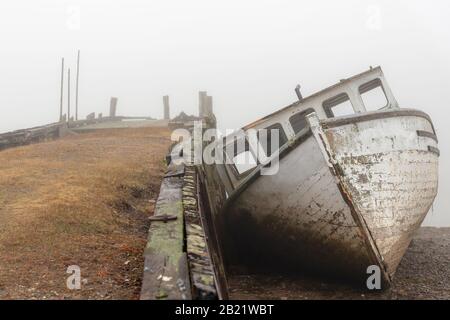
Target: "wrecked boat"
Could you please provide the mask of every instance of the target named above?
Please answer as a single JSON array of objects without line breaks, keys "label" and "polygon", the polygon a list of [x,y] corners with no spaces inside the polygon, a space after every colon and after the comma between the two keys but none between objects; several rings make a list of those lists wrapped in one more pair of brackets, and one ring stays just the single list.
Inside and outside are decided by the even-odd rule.
[{"label": "wrecked boat", "polygon": [[[426,113],[414,109],[400,108],[379,66],[347,79],[304,99],[297,88],[298,101],[243,128],[244,133],[230,140],[234,147],[222,146],[227,162],[201,166],[199,175],[203,188],[204,211],[210,222],[210,236],[214,236],[216,242],[210,248],[220,276],[225,274],[221,262],[230,270],[232,266],[245,264],[270,270],[309,270],[323,274],[365,281],[368,267],[373,265],[380,266],[383,284],[389,285],[414,233],[418,229],[432,205],[438,189],[438,141],[432,121]],[[252,130],[268,129],[268,140],[277,138],[279,149],[273,150],[246,134]],[[263,169],[271,165],[273,161],[279,161],[276,174],[261,174]],[[279,133],[271,136],[274,128]],[[252,160],[241,163],[243,158]]]}]

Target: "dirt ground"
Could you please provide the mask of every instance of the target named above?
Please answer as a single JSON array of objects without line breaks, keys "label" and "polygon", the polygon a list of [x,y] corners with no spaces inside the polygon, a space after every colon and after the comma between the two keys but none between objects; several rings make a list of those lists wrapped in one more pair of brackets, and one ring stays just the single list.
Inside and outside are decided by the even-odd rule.
[{"label": "dirt ground", "polygon": [[302,300],[311,299],[446,299],[450,299],[450,228],[438,228],[422,227],[418,232],[413,240],[400,265],[391,288],[382,292],[364,291],[341,283],[329,282],[305,276],[253,275],[236,275],[229,278],[230,294],[231,299],[280,299],[287,300],[298,299]]},{"label": "dirt ground", "polygon": [[[72,135],[59,140],[0,151],[0,299],[135,299],[139,297],[143,266],[143,250],[145,246],[149,224],[148,217],[152,214],[165,166],[164,160],[169,144],[169,130],[160,128],[104,130],[100,132]],[[81,290],[69,290],[66,285],[67,268],[73,264],[81,268]]]},{"label": "dirt ground", "polygon": [[[169,147],[169,130],[160,128],[142,128],[138,129],[120,129],[74,135],[59,140],[6,150],[0,152],[0,299],[138,299],[140,291],[143,267],[143,250],[145,246],[149,224],[148,217],[152,214],[165,166],[163,159]],[[235,275],[229,278],[231,299],[450,299],[450,228],[420,228],[400,265],[391,289],[383,292],[367,292],[341,283],[329,282],[307,276],[253,275]],[[69,290],[66,285],[67,268],[72,265],[80,266],[82,282],[80,290]]]}]

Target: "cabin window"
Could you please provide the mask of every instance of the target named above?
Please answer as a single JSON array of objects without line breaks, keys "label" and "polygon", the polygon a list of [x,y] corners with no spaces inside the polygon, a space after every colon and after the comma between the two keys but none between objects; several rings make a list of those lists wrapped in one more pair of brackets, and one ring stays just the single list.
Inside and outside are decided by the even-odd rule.
[{"label": "cabin window", "polygon": [[[285,133],[281,124],[280,123],[276,123],[266,128],[265,127],[266,133],[267,134],[259,134],[262,132],[258,131],[258,139],[267,157],[269,157],[282,146],[288,141],[287,137]],[[279,131],[278,132],[278,149],[274,150],[272,150],[272,139],[276,139],[276,135],[275,130]]]},{"label": "cabin window", "polygon": [[237,155],[233,158],[233,162],[237,171],[240,175],[256,167],[257,165],[256,159],[250,151],[246,151]]},{"label": "cabin window", "polygon": [[228,158],[232,160],[232,163],[237,173],[241,175],[256,167],[257,165],[257,161],[250,149],[249,144],[246,138],[235,138],[234,141],[226,146],[226,151]]},{"label": "cabin window", "polygon": [[308,127],[308,123],[306,119],[307,115],[314,112],[314,109],[310,108],[306,110],[293,115],[289,119],[289,121],[295,133],[296,134]]},{"label": "cabin window", "polygon": [[326,114],[329,118],[354,114],[354,110],[349,98],[349,97],[345,92],[323,102],[323,107]]},{"label": "cabin window", "polygon": [[388,102],[380,79],[376,79],[360,86],[359,88],[359,92],[364,104],[366,111],[372,111],[381,109],[387,106]]}]

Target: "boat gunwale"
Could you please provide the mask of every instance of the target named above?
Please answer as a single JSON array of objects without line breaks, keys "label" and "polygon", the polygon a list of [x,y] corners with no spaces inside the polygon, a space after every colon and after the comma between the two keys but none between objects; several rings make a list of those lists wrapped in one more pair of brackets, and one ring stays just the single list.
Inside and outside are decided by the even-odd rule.
[{"label": "boat gunwale", "polygon": [[433,130],[433,134],[436,138],[436,142],[437,140],[435,129],[432,121],[430,116],[424,112],[416,109],[397,108],[393,109],[388,109],[380,111],[373,111],[365,113],[359,114],[354,114],[350,116],[341,117],[337,118],[330,118],[321,120],[320,123],[327,129],[333,128],[350,124],[380,119],[389,118],[408,116],[414,116],[421,117],[429,121]]},{"label": "boat gunwale", "polygon": [[436,135],[430,132],[422,130],[417,130],[417,135],[421,137],[425,137],[433,139],[436,143],[438,143],[438,139]]}]

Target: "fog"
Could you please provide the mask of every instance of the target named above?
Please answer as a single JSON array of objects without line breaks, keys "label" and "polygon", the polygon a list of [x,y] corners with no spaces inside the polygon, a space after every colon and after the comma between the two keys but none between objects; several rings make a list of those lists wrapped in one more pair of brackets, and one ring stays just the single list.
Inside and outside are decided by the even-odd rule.
[{"label": "fog", "polygon": [[192,115],[198,110],[198,90],[206,90],[214,99],[214,108],[220,128],[237,128],[296,100],[294,89],[297,83],[301,83],[303,95],[308,95],[341,79],[363,71],[372,66],[381,65],[400,106],[421,109],[432,116],[440,141],[440,185],[438,198],[426,220],[427,225],[450,226],[450,166],[450,127],[448,123],[450,84],[450,1],[360,1],[264,1],[192,1],[173,1],[103,0],[69,1],[3,0],[0,4],[0,132],[58,121],[59,112],[60,60],[63,56],[75,75],[77,49],[81,50],[79,108],[82,117],[91,112],[107,113],[110,96],[118,96],[118,114],[162,117],[162,95],[169,94],[172,116],[183,110]]}]

